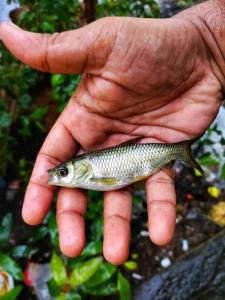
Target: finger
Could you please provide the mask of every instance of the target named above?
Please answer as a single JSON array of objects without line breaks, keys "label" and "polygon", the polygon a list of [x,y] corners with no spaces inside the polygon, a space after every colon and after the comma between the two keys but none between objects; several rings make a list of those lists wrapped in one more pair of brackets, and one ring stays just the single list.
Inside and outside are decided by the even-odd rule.
[{"label": "finger", "polygon": [[109,37],[113,31],[110,26],[105,26],[101,23],[107,22],[103,19],[94,23],[95,25],[91,24],[76,30],[72,30],[60,33],[46,34],[32,33],[21,29],[11,22],[0,23],[0,36],[6,46],[18,59],[34,68],[43,71],[55,73],[81,73],[88,68],[100,67],[104,65],[108,56],[113,41]]},{"label": "finger", "polygon": [[80,255],[85,245],[85,228],[84,215],[86,210],[87,202],[87,198],[85,192],[81,190],[77,189],[73,189],[61,188],[58,195],[57,208],[57,221],[59,233],[60,249],[66,256],[73,257]]},{"label": "finger", "polygon": [[76,144],[74,139],[65,125],[64,126],[60,117],[48,135],[37,157],[30,180],[27,189],[25,196],[22,212],[22,214],[24,221],[31,225],[35,225],[40,223],[42,221],[46,214],[52,201],[55,188],[51,186],[47,185],[48,176],[47,171],[50,168],[55,167],[59,163],[67,159],[73,155],[76,151]]},{"label": "finger", "polygon": [[104,207],[104,235],[103,252],[106,260],[113,264],[118,265],[123,263],[127,258],[129,254],[130,236],[130,227],[132,204],[132,198],[131,193],[127,190],[121,190],[117,191],[105,192]]},{"label": "finger", "polygon": [[175,228],[176,211],[175,210],[176,195],[175,190],[173,179],[173,171],[167,168],[151,176],[146,182],[147,197],[148,215],[148,220],[149,234],[152,241],[158,245],[164,245],[170,242],[173,236]]}]

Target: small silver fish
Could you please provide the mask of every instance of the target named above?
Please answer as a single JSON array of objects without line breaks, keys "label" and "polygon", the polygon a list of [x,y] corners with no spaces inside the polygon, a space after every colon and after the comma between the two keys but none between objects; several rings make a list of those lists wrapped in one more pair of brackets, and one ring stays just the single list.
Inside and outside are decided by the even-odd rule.
[{"label": "small silver fish", "polygon": [[53,185],[69,187],[77,187],[86,189],[99,190],[103,191],[120,189],[137,181],[142,180],[147,178],[175,160],[181,160],[199,171],[203,175],[203,171],[194,158],[191,149],[191,145],[193,141],[186,141],[172,144],[152,143],[139,144],[135,143],[132,140],[120,145],[91,152],[76,156],[75,158],[59,165],[52,169],[48,170],[49,176],[48,184]]}]

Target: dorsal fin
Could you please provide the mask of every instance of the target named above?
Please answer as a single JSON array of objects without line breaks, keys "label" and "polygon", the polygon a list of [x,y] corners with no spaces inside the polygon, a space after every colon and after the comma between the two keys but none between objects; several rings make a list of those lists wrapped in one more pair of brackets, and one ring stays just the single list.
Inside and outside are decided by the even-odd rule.
[{"label": "dorsal fin", "polygon": [[134,144],[138,142],[138,141],[142,139],[142,137],[135,137],[137,138],[133,138],[124,142],[123,142],[118,145],[125,145]]}]

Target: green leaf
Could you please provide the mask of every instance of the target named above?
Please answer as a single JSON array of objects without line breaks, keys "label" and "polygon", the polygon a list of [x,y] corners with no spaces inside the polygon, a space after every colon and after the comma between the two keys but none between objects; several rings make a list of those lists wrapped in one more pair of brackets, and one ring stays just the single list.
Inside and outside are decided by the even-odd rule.
[{"label": "green leaf", "polygon": [[86,284],[89,287],[94,287],[99,285],[105,282],[111,278],[116,271],[118,269],[113,265],[105,262],[101,264],[99,268],[96,272],[90,279]]},{"label": "green leaf", "polygon": [[29,117],[25,116],[20,116],[19,121],[19,130],[18,130],[21,135],[24,136],[30,136],[31,134],[30,121]]},{"label": "green leaf", "polygon": [[54,299],[58,300],[66,300],[66,297],[64,293],[61,294]]},{"label": "green leaf", "polygon": [[33,230],[33,234],[32,235],[29,239],[28,242],[31,243],[35,243],[39,241],[45,237],[49,232],[48,228],[44,226],[40,226],[38,227]]},{"label": "green leaf", "polygon": [[53,33],[55,30],[56,32],[55,27],[52,23],[47,22],[43,22],[41,25],[41,28],[44,32],[49,33]]},{"label": "green leaf", "polygon": [[121,272],[118,272],[118,278],[117,285],[119,293],[119,299],[122,300],[130,300],[132,299],[131,290],[130,282],[123,276]]},{"label": "green leaf", "polygon": [[78,265],[86,260],[86,257],[84,257],[80,255],[81,256],[79,256],[75,258],[69,258],[67,259],[67,263],[68,271],[70,272],[74,270],[77,266]]},{"label": "green leaf", "polygon": [[138,205],[142,203],[143,201],[141,197],[136,195],[134,195],[132,199],[133,204]]},{"label": "green leaf", "polygon": [[0,128],[3,127],[1,128],[6,128],[10,126],[12,122],[12,117],[9,113],[5,112],[0,112]]},{"label": "green leaf", "polygon": [[39,107],[37,108],[31,113],[30,118],[35,121],[38,121],[43,119],[43,118],[47,113],[49,109],[48,107]]},{"label": "green leaf", "polygon": [[203,155],[199,158],[199,161],[200,165],[206,166],[210,166],[213,165],[218,164],[218,161],[214,158],[212,157],[211,153],[207,153]]},{"label": "green leaf", "polygon": [[57,74],[55,74],[51,76],[51,82],[52,86],[56,87],[55,86],[63,84],[65,81],[65,75]]},{"label": "green leaf", "polygon": [[60,294],[61,290],[61,289],[57,284],[53,278],[51,278],[49,282],[48,280],[48,285],[50,294],[54,297],[58,296]]},{"label": "green leaf", "polygon": [[225,138],[221,137],[220,142],[222,145],[225,145]]},{"label": "green leaf", "polygon": [[72,292],[68,293],[66,295],[66,300],[82,300],[81,296],[79,294]]},{"label": "green leaf", "polygon": [[50,264],[52,275],[52,276],[56,283],[60,286],[64,286],[67,282],[67,275],[65,267],[63,262],[60,256],[59,256],[54,252],[51,259]]},{"label": "green leaf", "polygon": [[222,179],[224,179],[225,181],[225,163],[222,167],[221,174]]},{"label": "green leaf", "polygon": [[32,100],[31,96],[28,94],[22,94],[24,95],[20,96],[18,100],[20,105],[21,105],[22,108],[27,109],[28,109],[31,104]]},{"label": "green leaf", "polygon": [[12,213],[7,213],[9,214],[6,214],[2,220],[1,226],[0,229],[0,243],[6,242],[7,244],[8,242],[8,241],[12,227],[13,220]]},{"label": "green leaf", "polygon": [[136,270],[138,266],[137,262],[133,261],[126,261],[123,265],[125,268],[131,271],[132,271]]},{"label": "green leaf", "polygon": [[51,239],[52,244],[56,247],[60,246],[59,245],[59,240],[57,228],[56,217],[54,212],[52,211],[50,211],[48,217],[48,226]]},{"label": "green leaf", "polygon": [[6,294],[2,296],[0,296],[0,300],[13,300],[17,299],[17,297],[20,293],[22,289],[22,287],[21,286],[17,286],[11,290]]},{"label": "green leaf", "polygon": [[98,269],[102,263],[103,259],[102,257],[97,257],[88,260],[82,263],[79,263],[73,271],[72,271],[70,279],[70,283],[72,287],[81,285],[82,284],[90,279]]},{"label": "green leaf", "polygon": [[102,253],[102,241],[93,241],[89,243],[84,249],[82,253],[82,256],[86,257],[90,256],[94,256]]},{"label": "green leaf", "polygon": [[12,258],[7,255],[4,254],[0,252],[0,265],[5,271],[9,272],[12,276],[13,277],[18,280],[22,280],[23,278],[23,274],[21,269],[18,265]]},{"label": "green leaf", "polygon": [[81,296],[79,294],[75,293],[68,293],[64,294],[66,293],[62,293],[57,297],[54,299],[59,300],[82,300]]},{"label": "green leaf", "polygon": [[[108,296],[116,294],[118,291],[116,284],[112,282],[108,282],[98,286],[97,288],[95,287],[88,287],[85,285],[81,286],[81,291],[82,289],[83,293],[88,294],[95,296]],[[129,300],[128,298],[127,300]]]}]

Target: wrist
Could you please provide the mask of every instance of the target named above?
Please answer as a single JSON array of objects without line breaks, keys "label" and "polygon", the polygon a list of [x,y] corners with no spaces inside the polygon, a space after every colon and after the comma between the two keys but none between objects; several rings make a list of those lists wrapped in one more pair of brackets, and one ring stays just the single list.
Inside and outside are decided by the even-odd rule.
[{"label": "wrist", "polygon": [[223,87],[223,91],[225,91],[225,0],[211,0],[192,7],[176,15],[174,18],[181,18],[186,20],[190,22],[195,26],[199,33],[205,45],[207,52],[209,56],[209,60],[215,75],[218,79]]}]

